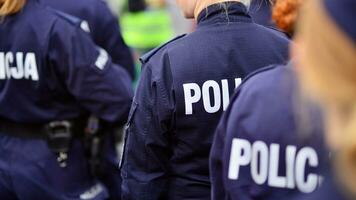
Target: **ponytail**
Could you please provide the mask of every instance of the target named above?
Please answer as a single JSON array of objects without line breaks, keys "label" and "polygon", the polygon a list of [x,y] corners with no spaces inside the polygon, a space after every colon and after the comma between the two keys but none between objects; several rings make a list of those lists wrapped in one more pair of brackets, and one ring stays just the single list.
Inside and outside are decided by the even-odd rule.
[{"label": "ponytail", "polygon": [[25,4],[25,0],[0,0],[0,15],[1,17],[17,13],[19,11],[23,8]]}]

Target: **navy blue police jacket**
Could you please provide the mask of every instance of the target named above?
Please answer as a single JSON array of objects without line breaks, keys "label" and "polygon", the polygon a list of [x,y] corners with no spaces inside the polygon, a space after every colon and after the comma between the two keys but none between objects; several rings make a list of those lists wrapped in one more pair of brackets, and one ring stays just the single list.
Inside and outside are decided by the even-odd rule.
[{"label": "navy blue police jacket", "polygon": [[135,71],[134,67],[133,58],[130,50],[124,41],[120,32],[120,28],[119,23],[117,17],[113,15],[105,1],[101,0],[40,0],[45,4],[53,8],[68,14],[76,17],[82,20],[81,25],[82,29],[90,33],[91,36],[96,44],[106,50],[112,58],[112,62],[119,65],[124,67],[128,71],[132,78],[135,76]]},{"label": "navy blue police jacket", "polygon": [[0,118],[20,123],[44,123],[56,120],[64,120],[73,119],[92,113],[106,121],[124,124],[127,118],[130,106],[132,102],[131,80],[129,75],[125,69],[115,66],[105,51],[94,44],[89,35],[80,29],[80,23],[67,18],[52,9],[44,7],[38,0],[28,0],[23,10],[16,14],[6,17],[1,21],[0,30]]},{"label": "navy blue police jacket", "polygon": [[142,57],[143,69],[141,78],[135,94],[128,121],[123,162],[121,166],[123,182],[122,187],[123,199],[210,199],[209,163],[208,158],[215,128],[222,112],[227,106],[229,102],[229,96],[245,76],[259,68],[272,63],[284,63],[288,58],[288,39],[281,33],[254,23],[248,14],[245,6],[239,2],[229,3],[227,12],[218,4],[212,5],[202,11],[198,18],[197,30],[189,35],[179,37],[156,49]]},{"label": "navy blue police jacket", "polygon": [[292,67],[271,66],[257,71],[245,79],[231,100],[231,104],[222,117],[217,128],[210,156],[210,167],[212,186],[212,196],[214,200],[222,200],[226,199],[239,200],[266,199],[266,200],[287,199],[301,193],[309,193],[318,188],[323,168],[326,164],[324,144],[322,136],[323,132],[321,115],[317,106],[310,103],[304,103],[300,101],[297,86],[297,81]]}]

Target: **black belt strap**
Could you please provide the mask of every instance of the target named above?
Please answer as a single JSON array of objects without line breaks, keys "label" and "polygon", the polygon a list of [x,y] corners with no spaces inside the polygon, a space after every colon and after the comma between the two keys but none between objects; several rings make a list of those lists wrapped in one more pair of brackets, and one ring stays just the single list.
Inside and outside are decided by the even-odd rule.
[{"label": "black belt strap", "polygon": [[[24,123],[20,123],[0,118],[0,134],[4,134],[15,137],[28,138],[41,138],[45,139],[47,137],[46,132],[47,134],[47,126],[50,124],[40,124]],[[71,124],[71,128],[70,129],[74,136],[83,136],[84,130],[86,126],[85,120],[64,120],[67,121]]]}]

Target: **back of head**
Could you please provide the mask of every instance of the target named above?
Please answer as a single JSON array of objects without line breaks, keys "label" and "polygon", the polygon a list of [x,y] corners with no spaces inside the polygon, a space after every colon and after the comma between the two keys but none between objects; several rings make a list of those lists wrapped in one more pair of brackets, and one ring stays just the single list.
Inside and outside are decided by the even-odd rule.
[{"label": "back of head", "polygon": [[18,12],[22,9],[25,4],[25,0],[0,0],[0,16],[3,17],[9,15],[14,14]]}]

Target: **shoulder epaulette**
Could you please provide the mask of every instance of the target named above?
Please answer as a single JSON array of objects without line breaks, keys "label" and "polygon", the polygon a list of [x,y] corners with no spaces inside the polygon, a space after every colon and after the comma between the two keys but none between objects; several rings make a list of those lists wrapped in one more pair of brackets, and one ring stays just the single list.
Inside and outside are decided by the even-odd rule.
[{"label": "shoulder epaulette", "polygon": [[64,20],[71,24],[75,26],[77,26],[81,24],[81,20],[80,19],[76,17],[60,11],[53,9],[52,9],[55,14]]},{"label": "shoulder epaulette", "polygon": [[181,38],[187,35],[185,34],[181,34],[183,35],[180,35],[167,42],[156,48],[143,55],[140,59],[141,63],[143,63],[143,64],[149,61],[150,58],[158,52],[158,51],[172,42]]}]

